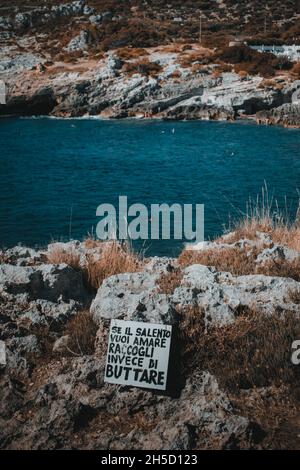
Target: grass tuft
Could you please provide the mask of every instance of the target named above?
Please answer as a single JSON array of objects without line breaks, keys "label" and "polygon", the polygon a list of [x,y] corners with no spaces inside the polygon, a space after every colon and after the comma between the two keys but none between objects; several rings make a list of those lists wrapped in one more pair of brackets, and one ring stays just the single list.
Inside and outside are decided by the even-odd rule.
[{"label": "grass tuft", "polygon": [[92,254],[86,254],[86,261],[85,276],[88,286],[96,291],[100,287],[104,279],[116,274],[137,272],[141,270],[142,266],[142,262],[139,256],[135,254],[127,244],[121,244],[115,241],[104,244],[100,256],[96,256]]},{"label": "grass tuft", "polygon": [[71,354],[76,355],[92,355],[95,350],[95,343],[96,335],[98,328],[93,320],[92,315],[89,311],[84,311],[76,314],[76,316],[71,319],[67,325],[65,332],[66,335],[69,335],[68,347],[67,349]]},{"label": "grass tuft", "polygon": [[160,290],[160,292],[167,294],[173,294],[176,288],[180,286],[182,278],[183,278],[183,273],[180,269],[176,269],[172,271],[167,273],[163,273],[157,283],[158,286]]},{"label": "grass tuft", "polygon": [[52,264],[66,264],[70,266],[74,269],[76,270],[80,270],[81,269],[80,260],[80,256],[78,252],[73,248],[70,248],[66,250],[60,247],[53,247],[49,253],[47,253],[47,261]]}]

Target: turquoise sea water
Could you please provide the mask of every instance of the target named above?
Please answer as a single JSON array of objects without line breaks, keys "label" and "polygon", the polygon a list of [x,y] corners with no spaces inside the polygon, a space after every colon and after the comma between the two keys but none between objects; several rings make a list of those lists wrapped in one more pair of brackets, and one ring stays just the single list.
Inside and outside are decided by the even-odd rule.
[{"label": "turquoise sea water", "polygon": [[[273,127],[257,126],[251,123],[130,121],[63,120],[42,118],[38,119],[0,119],[0,245],[8,247],[21,242],[32,246],[45,244],[54,239],[83,238],[94,230],[97,224],[96,209],[100,203],[111,203],[117,205],[119,195],[127,195],[129,203],[183,203],[205,203],[205,236],[209,238],[221,233],[224,224],[228,224],[229,218],[237,218],[240,210],[244,211],[248,197],[255,198],[266,181],[271,195],[277,198],[281,207],[287,207],[291,215],[295,214],[300,186],[300,131]],[[177,241],[154,241],[146,244],[148,254],[175,256],[182,249],[182,243]]]}]

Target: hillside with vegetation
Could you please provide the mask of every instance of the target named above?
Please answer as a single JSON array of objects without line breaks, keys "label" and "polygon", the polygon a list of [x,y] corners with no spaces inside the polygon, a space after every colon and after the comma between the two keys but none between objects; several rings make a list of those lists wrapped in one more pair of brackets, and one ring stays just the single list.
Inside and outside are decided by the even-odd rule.
[{"label": "hillside with vegetation", "polygon": [[[237,36],[254,42],[283,43],[300,43],[300,26],[299,22],[300,6],[299,0],[292,0],[284,2],[272,1],[262,2],[258,1],[206,0],[185,1],[171,0],[167,2],[159,0],[146,1],[136,0],[125,0],[121,1],[111,0],[90,0],[87,5],[93,9],[92,16],[104,15],[104,20],[90,24],[88,10],[86,15],[63,16],[47,21],[41,20],[38,14],[34,14],[34,20],[20,29],[22,34],[29,29],[41,38],[45,33],[44,42],[59,40],[61,44],[68,42],[72,36],[73,31],[80,28],[87,27],[91,33],[91,46],[94,51],[98,51],[127,46],[142,47],[150,47],[173,42],[199,41],[201,17],[202,41],[205,46],[223,45]],[[28,0],[11,1],[5,0],[1,2],[0,16],[13,16],[16,12],[27,14],[36,9],[48,8],[59,5],[59,1]]]},{"label": "hillside with vegetation", "polygon": [[15,2],[3,1],[0,8],[0,77],[7,85],[7,104],[0,106],[0,115],[18,115],[49,114],[56,116],[98,115],[102,117],[154,117],[166,119],[222,119],[231,120],[245,116],[257,117],[257,122],[298,127],[300,120],[298,91],[300,67],[293,57],[255,51],[250,47],[258,43],[277,45],[300,44],[299,1],[286,1],[284,9],[279,2],[266,2],[204,1],[116,1],[78,0],[70,3],[20,0]]}]

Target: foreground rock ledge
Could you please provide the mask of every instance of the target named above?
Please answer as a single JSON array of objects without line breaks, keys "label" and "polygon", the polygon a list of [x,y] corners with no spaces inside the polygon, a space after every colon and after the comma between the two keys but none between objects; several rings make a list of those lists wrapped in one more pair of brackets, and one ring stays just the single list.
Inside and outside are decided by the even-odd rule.
[{"label": "foreground rock ledge", "polygon": [[[63,263],[58,265],[47,263],[47,250],[37,251],[19,246],[1,253],[0,280],[0,447],[6,449],[57,449],[70,448],[103,449],[135,449],[256,448],[263,446],[266,432],[256,421],[239,412],[228,393],[213,374],[196,364],[183,370],[180,362],[176,363],[177,383],[171,394],[159,394],[140,389],[111,385],[103,383],[108,322],[113,318],[178,325],[180,321],[180,312],[189,307],[204,312],[205,329],[234,324],[243,309],[250,308],[258,309],[263,315],[272,316],[276,311],[283,317],[292,313],[296,318],[300,316],[298,296],[290,294],[300,292],[300,282],[289,278],[260,275],[235,276],[228,272],[220,272],[213,267],[195,264],[182,268],[181,276],[171,293],[164,293],[160,283],[162,275],[167,276],[178,271],[178,260],[165,258],[153,258],[144,262],[139,272],[113,275],[104,281],[97,291],[92,292],[85,283],[83,269],[86,252],[101,259],[103,248],[101,244],[89,247],[84,243],[71,242],[58,245],[63,250],[75,250],[79,255],[79,266],[75,269]],[[289,248],[274,244],[266,234],[258,234],[257,240],[241,240],[231,243],[228,236],[221,242],[192,247],[197,251],[232,247],[261,246],[256,262],[261,265],[272,259],[282,259],[293,262],[298,260],[299,253]],[[90,311],[96,325],[94,354],[70,354],[67,349],[69,336],[65,334],[65,326],[81,315],[83,309]],[[255,393],[262,397],[276,392],[257,388]],[[49,340],[54,351],[45,348],[45,340]],[[244,390],[251,396],[253,390]]]}]

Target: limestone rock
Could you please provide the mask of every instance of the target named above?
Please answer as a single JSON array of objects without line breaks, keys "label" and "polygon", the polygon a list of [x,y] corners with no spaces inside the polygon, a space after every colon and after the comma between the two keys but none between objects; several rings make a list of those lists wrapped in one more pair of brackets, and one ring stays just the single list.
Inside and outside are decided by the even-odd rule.
[{"label": "limestone rock", "polygon": [[286,127],[300,127],[300,104],[284,104],[276,108],[270,110],[257,112],[256,117],[256,121],[260,124],[278,125],[282,125]]},{"label": "limestone rock", "polygon": [[127,320],[142,321],[147,322],[173,324],[176,317],[176,313],[169,301],[167,296],[163,294],[153,294],[156,289],[156,284],[159,274],[152,274],[145,272],[140,273],[124,274],[113,276],[103,282],[102,286],[98,290],[96,297],[92,303],[90,310],[96,323],[100,324],[102,319],[112,319],[121,318]]},{"label": "limestone rock", "polygon": [[71,40],[66,48],[67,51],[70,52],[80,51],[88,49],[88,46],[90,37],[88,31],[81,31],[79,35],[75,37]]},{"label": "limestone rock", "polygon": [[0,370],[4,369],[6,366],[6,346],[4,341],[0,340]]},{"label": "limestone rock", "polygon": [[269,262],[290,261],[294,261],[300,258],[300,254],[296,251],[283,246],[277,245],[276,245],[271,248],[268,248],[262,251],[258,256],[256,260],[257,264],[264,264]]},{"label": "limestone rock", "polygon": [[32,300],[37,299],[43,299],[52,301],[56,301],[61,297],[68,299],[81,299],[84,295],[84,290],[81,273],[64,264],[60,265],[39,265],[38,267],[24,266],[17,266],[6,264],[0,265],[0,286],[2,285],[8,293],[17,294],[27,293]]}]

